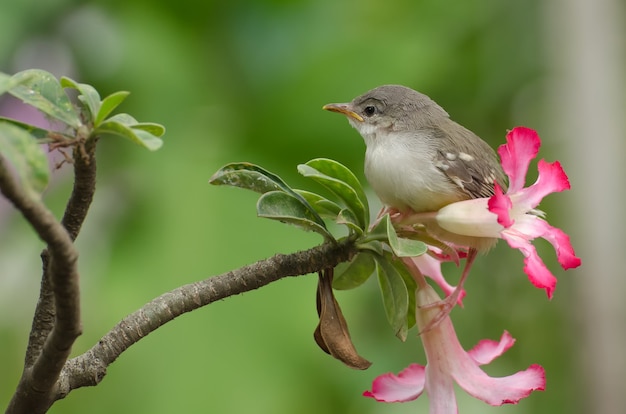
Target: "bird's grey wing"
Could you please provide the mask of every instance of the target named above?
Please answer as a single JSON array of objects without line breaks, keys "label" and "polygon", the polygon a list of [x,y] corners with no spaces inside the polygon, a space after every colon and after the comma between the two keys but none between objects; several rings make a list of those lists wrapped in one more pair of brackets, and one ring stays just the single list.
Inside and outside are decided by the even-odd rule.
[{"label": "bird's grey wing", "polygon": [[[448,124],[433,128],[433,139],[445,141],[438,147],[445,149],[438,151],[435,157],[435,166],[441,170],[448,178],[452,182],[457,185],[462,193],[466,194],[468,198],[476,198],[489,197],[494,194],[494,184],[496,180],[501,187],[506,188],[505,176],[500,167],[496,154],[492,148],[470,131],[452,121]],[[457,138],[453,144],[449,137],[452,132]]]}]

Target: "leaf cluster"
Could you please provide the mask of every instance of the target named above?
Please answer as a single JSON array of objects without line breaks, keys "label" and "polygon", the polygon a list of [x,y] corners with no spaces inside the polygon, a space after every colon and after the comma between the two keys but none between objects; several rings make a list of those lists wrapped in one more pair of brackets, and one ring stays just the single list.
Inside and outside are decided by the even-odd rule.
[{"label": "leaf cluster", "polygon": [[[384,215],[371,224],[369,204],[361,183],[347,167],[332,159],[316,158],[298,166],[299,173],[325,187],[330,193],[329,197],[311,191],[292,188],[279,176],[257,165],[245,162],[228,164],[217,171],[210,179],[211,184],[232,186],[251,190],[262,194],[256,205],[258,216],[298,226],[304,230],[318,232],[328,243],[336,243],[346,238],[353,240],[358,247],[359,252],[351,262],[343,263],[336,267],[333,288],[345,290],[358,287],[376,273],[388,320],[395,334],[402,340],[406,339],[408,330],[415,324],[415,282],[404,265],[398,258],[418,256],[428,251],[426,245],[420,241],[399,237],[391,222],[389,215]],[[325,221],[333,221],[347,228],[348,236],[336,237],[329,229]]]},{"label": "leaf cluster", "polygon": [[[39,110],[54,122],[54,128],[46,129],[14,119],[0,117],[0,155],[5,158],[12,164],[17,181],[34,197],[40,195],[47,185],[49,178],[48,160],[40,144],[49,144],[50,149],[73,147],[84,151],[84,145],[90,140],[95,140],[104,135],[118,135],[150,150],[158,150],[162,145],[161,137],[165,132],[165,128],[160,124],[139,122],[130,115],[122,113],[111,116],[112,112],[125,100],[129,93],[124,91],[115,92],[102,99],[94,87],[63,77],[59,80],[47,71],[36,69],[29,69],[15,74],[11,76],[0,72],[0,95],[8,93]],[[66,90],[75,90],[78,94],[75,103]]]}]

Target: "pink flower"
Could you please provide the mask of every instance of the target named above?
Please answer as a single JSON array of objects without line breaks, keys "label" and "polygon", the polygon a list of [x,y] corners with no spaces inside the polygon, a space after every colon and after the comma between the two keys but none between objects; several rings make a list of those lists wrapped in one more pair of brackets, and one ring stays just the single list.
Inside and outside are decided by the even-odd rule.
[{"label": "pink flower", "polygon": [[498,151],[503,169],[509,178],[509,187],[505,194],[498,183],[495,184],[495,195],[490,198],[481,198],[454,203],[444,207],[437,214],[436,218],[439,225],[448,231],[467,236],[496,237],[504,239],[513,248],[519,249],[525,257],[525,272],[536,287],[545,289],[550,299],[556,286],[556,279],[544,264],[530,240],[540,237],[546,239],[555,249],[559,263],[565,269],[578,267],[582,262],[575,254],[568,235],[561,230],[551,226],[543,219],[543,213],[534,209],[547,194],[570,189],[569,181],[559,162],[549,163],[542,159],[538,163],[539,174],[535,184],[524,188],[526,174],[531,160],[535,158],[540,146],[540,138],[534,130],[523,127],[516,127],[507,134],[507,143],[499,147]]},{"label": "pink flower", "polygon": [[[365,391],[363,395],[384,402],[402,402],[417,399],[425,390],[430,400],[430,414],[454,414],[458,412],[454,390],[454,382],[474,397],[495,406],[507,403],[515,404],[535,390],[543,390],[545,386],[545,371],[540,365],[532,365],[527,369],[506,377],[496,378],[490,377],[478,367],[490,362],[511,347],[515,340],[505,331],[499,342],[488,340],[481,341],[469,352],[464,351],[457,338],[450,318],[446,316],[441,322],[421,335],[428,362],[426,366],[412,364],[397,375],[389,373],[377,377],[373,382],[371,391]],[[439,314],[439,309],[424,307],[426,305],[439,302],[440,298],[431,287],[423,283],[417,294],[417,323],[420,330],[429,325],[431,320]]]},{"label": "pink flower", "polygon": [[[433,247],[429,247],[431,253],[413,257],[408,257],[402,258],[403,262],[412,273],[416,272],[412,269],[417,267],[416,271],[428,277],[432,280],[442,289],[446,296],[447,296],[454,292],[456,287],[449,284],[444,277],[441,268],[441,263],[448,261],[453,261],[453,259],[443,254],[440,249]],[[461,288],[462,289],[458,297],[457,304],[462,307],[463,307],[462,301],[466,294],[465,290]]]}]

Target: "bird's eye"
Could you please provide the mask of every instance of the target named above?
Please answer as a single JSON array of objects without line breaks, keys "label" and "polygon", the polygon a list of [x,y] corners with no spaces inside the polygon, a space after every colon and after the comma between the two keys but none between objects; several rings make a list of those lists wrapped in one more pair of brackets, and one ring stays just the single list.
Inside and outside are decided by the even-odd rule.
[{"label": "bird's eye", "polygon": [[376,107],[371,105],[364,107],[364,114],[369,117],[373,116],[376,112]]}]

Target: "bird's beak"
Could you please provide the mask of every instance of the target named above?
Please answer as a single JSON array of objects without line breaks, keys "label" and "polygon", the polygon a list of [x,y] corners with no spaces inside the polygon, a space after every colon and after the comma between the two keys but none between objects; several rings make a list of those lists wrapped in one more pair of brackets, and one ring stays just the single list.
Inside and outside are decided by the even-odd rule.
[{"label": "bird's beak", "polygon": [[364,120],[360,115],[350,109],[350,104],[344,103],[340,103],[338,104],[328,104],[323,106],[323,109],[328,111],[340,113],[352,118],[362,123]]}]

